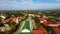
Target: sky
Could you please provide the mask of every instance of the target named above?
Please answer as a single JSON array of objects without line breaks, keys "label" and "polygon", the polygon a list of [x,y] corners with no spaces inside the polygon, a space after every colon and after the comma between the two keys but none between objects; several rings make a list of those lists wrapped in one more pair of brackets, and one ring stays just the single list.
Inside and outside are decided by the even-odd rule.
[{"label": "sky", "polygon": [[0,0],[0,10],[60,10],[60,0]]}]

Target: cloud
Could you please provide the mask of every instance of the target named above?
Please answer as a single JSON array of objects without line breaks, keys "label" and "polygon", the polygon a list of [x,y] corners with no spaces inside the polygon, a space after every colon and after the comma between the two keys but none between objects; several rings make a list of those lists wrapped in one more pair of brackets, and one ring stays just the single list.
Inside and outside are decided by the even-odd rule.
[{"label": "cloud", "polygon": [[55,0],[59,2],[60,2],[60,0]]},{"label": "cloud", "polygon": [[55,9],[60,9],[60,3],[35,3],[31,0],[0,0],[0,9],[3,10],[35,10],[33,9],[37,10],[35,9],[39,10],[38,9],[42,10]]}]

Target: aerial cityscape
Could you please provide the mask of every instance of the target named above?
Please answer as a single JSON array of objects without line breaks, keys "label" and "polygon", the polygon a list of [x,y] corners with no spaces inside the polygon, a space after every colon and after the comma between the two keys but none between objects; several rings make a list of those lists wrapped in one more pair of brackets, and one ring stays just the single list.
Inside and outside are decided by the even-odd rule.
[{"label": "aerial cityscape", "polygon": [[0,0],[0,34],[60,34],[60,0]]}]

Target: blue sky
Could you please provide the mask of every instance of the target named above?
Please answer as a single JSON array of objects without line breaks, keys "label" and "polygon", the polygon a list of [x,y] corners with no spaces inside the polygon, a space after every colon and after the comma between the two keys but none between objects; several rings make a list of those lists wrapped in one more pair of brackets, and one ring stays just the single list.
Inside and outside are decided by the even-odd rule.
[{"label": "blue sky", "polygon": [[53,9],[59,10],[60,8],[60,0],[0,0],[0,10],[55,10]]}]

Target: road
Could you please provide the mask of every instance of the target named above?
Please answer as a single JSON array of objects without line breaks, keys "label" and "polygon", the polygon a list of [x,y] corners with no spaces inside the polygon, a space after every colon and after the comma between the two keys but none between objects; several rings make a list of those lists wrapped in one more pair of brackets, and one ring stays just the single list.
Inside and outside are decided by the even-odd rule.
[{"label": "road", "polygon": [[19,33],[20,27],[19,27],[16,32],[12,33],[14,34],[18,34]]}]

